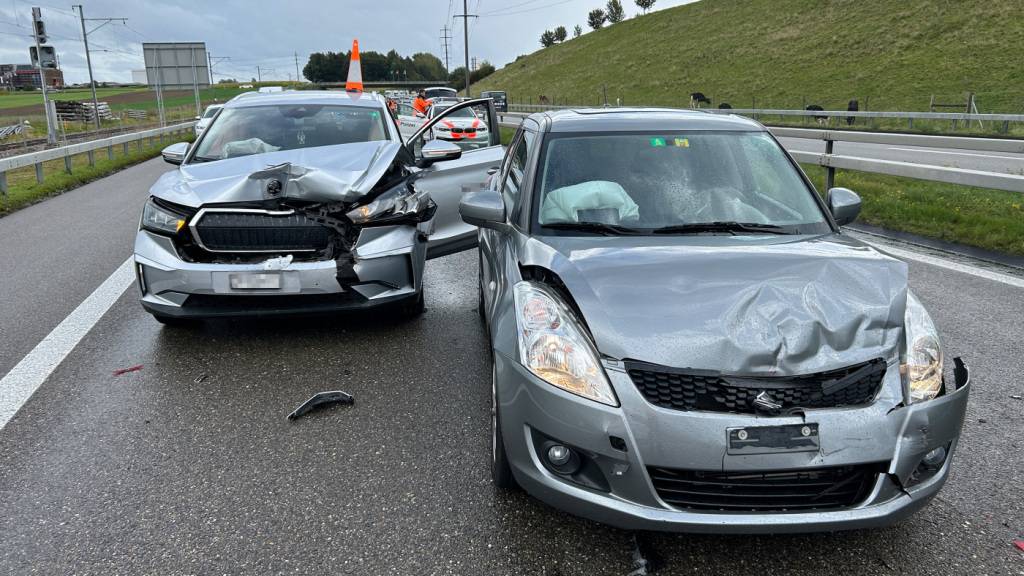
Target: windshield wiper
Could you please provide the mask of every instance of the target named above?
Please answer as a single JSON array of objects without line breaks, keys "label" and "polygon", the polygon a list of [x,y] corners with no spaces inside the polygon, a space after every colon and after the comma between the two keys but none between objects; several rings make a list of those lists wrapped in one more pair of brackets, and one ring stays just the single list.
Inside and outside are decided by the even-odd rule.
[{"label": "windshield wiper", "polygon": [[790,234],[787,230],[780,226],[769,224],[749,223],[730,221],[715,221],[717,222],[694,223],[671,225],[653,229],[652,234],[677,234],[713,232],[727,232],[734,235],[738,232],[753,233],[782,234]]},{"label": "windshield wiper", "polygon": [[578,230],[592,232],[607,235],[636,235],[645,233],[640,230],[619,225],[593,221],[581,221],[579,222],[558,222],[542,224],[542,227],[563,230]]}]

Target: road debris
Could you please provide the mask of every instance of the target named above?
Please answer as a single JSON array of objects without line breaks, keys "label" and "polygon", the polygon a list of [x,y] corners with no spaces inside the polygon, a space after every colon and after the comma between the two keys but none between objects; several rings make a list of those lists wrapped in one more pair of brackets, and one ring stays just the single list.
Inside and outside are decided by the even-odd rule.
[{"label": "road debris", "polygon": [[207,373],[203,373],[199,375],[194,379],[194,383],[198,383],[196,384],[202,383],[207,377]]},{"label": "road debris", "polygon": [[625,576],[647,576],[656,572],[657,564],[651,559],[652,553],[646,543],[634,532],[631,539],[632,547],[632,568],[634,569]]},{"label": "road debris", "polygon": [[1024,540],[1014,540],[1014,545],[1018,550],[1023,551],[1024,551]]},{"label": "road debris", "polygon": [[119,376],[130,372],[134,372],[142,370],[143,365],[136,365],[126,368],[118,369],[113,372],[113,376]]},{"label": "road debris", "polygon": [[350,405],[354,403],[354,397],[343,391],[337,390],[331,391],[319,392],[311,397],[289,414],[287,418],[290,420],[294,420],[302,416],[319,407],[334,404],[339,404]]}]

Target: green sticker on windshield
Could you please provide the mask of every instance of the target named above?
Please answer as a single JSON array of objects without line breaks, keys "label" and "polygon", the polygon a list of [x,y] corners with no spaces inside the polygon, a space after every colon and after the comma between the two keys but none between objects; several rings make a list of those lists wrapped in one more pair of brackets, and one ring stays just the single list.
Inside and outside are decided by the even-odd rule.
[{"label": "green sticker on windshield", "polygon": [[666,146],[666,138],[655,137],[650,139],[650,145],[653,147],[662,147]]}]

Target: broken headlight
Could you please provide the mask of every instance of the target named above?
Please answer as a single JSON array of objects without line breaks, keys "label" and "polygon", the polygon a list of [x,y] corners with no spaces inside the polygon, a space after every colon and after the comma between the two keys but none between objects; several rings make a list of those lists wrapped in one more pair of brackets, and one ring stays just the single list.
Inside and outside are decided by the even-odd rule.
[{"label": "broken headlight", "polygon": [[522,364],[539,378],[561,389],[610,406],[619,406],[615,395],[600,363],[596,349],[569,309],[556,294],[541,284],[523,281],[514,285],[514,295],[520,357]]},{"label": "broken headlight", "polygon": [[155,232],[167,234],[174,234],[181,230],[186,224],[186,216],[173,211],[157,204],[151,196],[145,205],[139,227]]},{"label": "broken headlight", "polygon": [[436,208],[428,193],[424,191],[414,191],[403,182],[381,194],[371,201],[363,205],[356,207],[345,214],[355,225],[381,225],[405,222],[421,222],[431,219]]},{"label": "broken headlight", "polygon": [[928,400],[938,395],[942,387],[943,375],[943,354],[937,331],[928,313],[913,293],[908,291],[905,321],[906,356],[901,366],[901,372],[908,385],[912,402]]}]

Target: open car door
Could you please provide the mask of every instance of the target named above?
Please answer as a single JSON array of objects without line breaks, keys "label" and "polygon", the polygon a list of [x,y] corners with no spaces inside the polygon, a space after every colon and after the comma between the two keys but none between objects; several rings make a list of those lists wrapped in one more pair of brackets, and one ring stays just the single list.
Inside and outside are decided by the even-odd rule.
[{"label": "open car door", "polygon": [[[488,98],[463,101],[450,107],[421,126],[406,142],[407,148],[425,165],[414,183],[415,189],[427,191],[437,205],[434,221],[434,229],[428,241],[427,259],[434,258],[469,249],[477,245],[477,228],[462,221],[459,211],[459,204],[464,194],[485,188],[490,177],[500,167],[505,151],[500,141],[500,129],[493,100]],[[481,121],[476,128],[476,134],[462,133],[458,139],[432,128],[450,115],[465,114],[466,109],[475,109]],[[457,158],[431,162],[429,157],[424,158],[424,145],[433,140],[447,141],[464,149]]]}]

